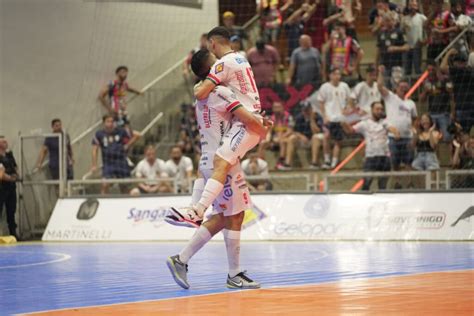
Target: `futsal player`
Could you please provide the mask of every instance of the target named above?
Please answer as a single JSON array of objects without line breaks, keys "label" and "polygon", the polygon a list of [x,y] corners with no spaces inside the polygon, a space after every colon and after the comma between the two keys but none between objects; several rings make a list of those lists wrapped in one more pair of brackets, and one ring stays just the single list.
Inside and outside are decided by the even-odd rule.
[{"label": "futsal player", "polygon": [[[217,85],[224,85],[233,89],[237,98],[245,109],[261,120],[262,124],[267,124],[260,114],[261,108],[259,95],[251,67],[246,58],[232,50],[229,31],[223,27],[216,27],[208,33],[208,48],[219,59],[213,65],[210,71],[202,82],[195,86],[195,95],[198,100],[206,99]],[[211,177],[205,183],[197,179],[193,189],[203,193],[198,202],[190,207],[172,207],[170,211],[176,221],[169,224],[180,225],[184,222],[197,226],[201,224],[205,211],[213,202],[223,189],[230,169],[250,150],[260,142],[261,136],[249,130],[250,126],[243,121],[244,125],[236,124],[231,126],[229,131],[222,140],[222,144],[218,149],[213,161],[214,171]]]},{"label": "futsal player", "polygon": [[[199,227],[194,235],[185,247],[179,254],[168,258],[167,264],[176,282],[185,289],[190,288],[187,279],[188,261],[195,254],[216,234],[222,230],[226,246],[229,268],[227,280],[227,287],[240,289],[247,288],[259,288],[260,284],[249,278],[245,271],[240,270],[240,233],[245,211],[251,206],[250,195],[239,160],[237,160],[230,169],[225,179],[225,190],[216,196],[213,206],[213,211],[210,218]],[[201,136],[201,149],[202,153],[199,165],[199,170],[203,177],[202,182],[209,181],[214,169],[214,157],[218,154],[224,133],[233,126],[244,128],[242,122],[248,122],[247,127],[257,127],[256,132],[260,127],[260,133],[265,136],[266,130],[256,117],[243,107],[232,90],[223,86],[216,86],[207,99],[196,101],[196,114]],[[213,55],[206,50],[199,50],[192,58],[192,70],[199,78],[204,79],[208,73],[213,61]],[[197,200],[201,195],[199,191],[193,190],[193,200]]]}]

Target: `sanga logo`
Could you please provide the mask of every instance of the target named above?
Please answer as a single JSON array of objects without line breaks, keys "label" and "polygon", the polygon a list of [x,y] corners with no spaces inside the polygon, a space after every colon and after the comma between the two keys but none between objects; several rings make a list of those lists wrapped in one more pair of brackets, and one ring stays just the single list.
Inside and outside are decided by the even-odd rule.
[{"label": "sanga logo", "polygon": [[131,208],[128,213],[127,220],[130,220],[134,222],[134,225],[145,223],[152,223],[156,226],[160,226],[164,223],[163,219],[167,214],[167,210],[164,206],[159,208],[149,210],[145,209],[144,210],[135,208]]}]

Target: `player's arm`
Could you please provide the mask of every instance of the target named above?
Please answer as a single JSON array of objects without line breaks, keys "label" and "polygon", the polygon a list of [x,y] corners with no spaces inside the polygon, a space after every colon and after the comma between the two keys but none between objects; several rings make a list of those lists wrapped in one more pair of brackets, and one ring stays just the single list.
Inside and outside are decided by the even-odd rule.
[{"label": "player's arm", "polygon": [[267,134],[267,128],[263,124],[255,115],[251,113],[242,106],[238,106],[232,112],[233,115],[238,118],[240,122],[241,122],[251,131],[261,136],[261,138],[265,138]]},{"label": "player's arm", "polygon": [[212,91],[217,85],[217,83],[212,81],[211,79],[206,78],[206,79],[199,83],[194,86],[194,93],[195,97],[199,100],[206,99]]},{"label": "player's arm", "polygon": [[382,65],[381,64],[378,68],[377,87],[383,98],[386,98],[389,94],[389,90],[385,87],[384,78],[385,67]]},{"label": "player's arm", "polygon": [[103,107],[105,108],[107,112],[113,112],[113,108],[112,110],[111,105],[109,102],[107,98],[109,90],[109,88],[107,84],[103,89],[99,92],[98,99]]}]

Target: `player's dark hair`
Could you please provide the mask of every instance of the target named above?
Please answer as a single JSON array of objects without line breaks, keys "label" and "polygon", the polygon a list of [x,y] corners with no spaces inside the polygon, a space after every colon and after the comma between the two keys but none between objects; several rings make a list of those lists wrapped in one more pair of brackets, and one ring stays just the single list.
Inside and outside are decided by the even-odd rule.
[{"label": "player's dark hair", "polygon": [[128,67],[123,65],[122,65],[118,67],[117,66],[115,73],[117,74],[122,70],[124,70],[128,71]]},{"label": "player's dark hair", "polygon": [[229,41],[230,41],[231,34],[227,28],[220,26],[214,28],[207,34],[207,38],[210,39],[213,37],[221,37]]},{"label": "player's dark hair", "polygon": [[109,118],[113,118],[115,117],[111,114],[105,114],[104,116],[103,114],[102,121],[102,122],[106,123],[104,122]]},{"label": "player's dark hair", "polygon": [[58,118],[54,118],[51,122],[51,126],[54,126],[57,122],[61,122],[62,121]]},{"label": "player's dark hair", "polygon": [[203,80],[206,78],[210,71],[209,65],[207,65],[206,61],[208,60],[210,52],[206,49],[202,49],[193,54],[191,61],[191,68],[193,72],[199,79]]}]

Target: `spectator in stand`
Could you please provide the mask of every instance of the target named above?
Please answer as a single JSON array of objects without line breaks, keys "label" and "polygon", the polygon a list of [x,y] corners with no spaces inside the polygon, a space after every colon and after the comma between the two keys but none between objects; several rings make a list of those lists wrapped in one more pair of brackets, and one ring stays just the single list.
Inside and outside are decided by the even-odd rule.
[{"label": "spectator in stand", "polygon": [[448,132],[448,127],[450,123],[450,112],[452,117],[456,116],[451,108],[454,104],[453,85],[448,75],[442,73],[435,63],[429,60],[427,70],[429,74],[423,85],[422,91],[420,94],[420,101],[424,102],[428,101],[428,111],[432,118],[435,125],[438,127],[442,134],[444,141],[450,141],[450,136]]},{"label": "spectator in stand", "polygon": [[[453,157],[452,158],[453,166],[455,169],[474,170],[474,130],[471,130],[470,136],[467,134],[461,133],[460,137],[457,140],[453,141],[454,149]],[[467,175],[465,176],[459,176],[453,184],[452,187],[457,188],[474,188],[474,175]],[[462,129],[458,124],[457,129]]]},{"label": "spectator in stand", "polygon": [[266,42],[276,45],[276,42],[278,38],[282,21],[282,16],[280,11],[278,7],[278,0],[262,0],[261,2],[260,19],[263,36]]},{"label": "spectator in stand", "polygon": [[322,64],[323,78],[328,81],[327,74],[330,67],[334,67],[342,69],[343,81],[351,81],[353,74],[359,75],[359,65],[363,57],[363,51],[357,41],[350,36],[346,35],[346,28],[345,24],[338,22],[335,25],[327,46],[323,47],[323,57]]},{"label": "spectator in stand", "polygon": [[[388,172],[391,170],[390,155],[388,144],[388,133],[391,132],[395,139],[399,139],[400,135],[397,129],[389,124],[385,118],[384,101],[375,101],[370,105],[371,109],[371,115],[369,119],[361,121],[352,126],[344,122],[343,125],[345,132],[349,134],[356,133],[362,134],[366,142],[364,167],[363,168],[365,172],[372,172],[379,171]],[[381,191],[386,189],[387,181],[387,177],[380,177],[378,180],[378,187]],[[373,179],[370,177],[365,178],[362,190],[369,190]]]},{"label": "spectator in stand", "polygon": [[459,54],[457,50],[452,48],[445,55],[440,66],[441,71],[449,75],[453,85],[453,89],[455,109],[451,110],[455,113],[456,118],[459,122],[465,132],[469,133],[474,123],[474,108],[473,103],[474,79],[474,68],[467,66],[467,60],[465,55]]},{"label": "spectator in stand", "polygon": [[197,82],[197,77],[195,77],[191,70],[190,66],[192,57],[194,53],[201,49],[207,48],[207,33],[203,33],[200,38],[199,45],[190,51],[187,56],[183,64],[183,76],[187,79],[191,78],[193,82]]},{"label": "spectator in stand", "polygon": [[273,102],[271,119],[273,122],[273,128],[267,133],[267,138],[260,143],[259,148],[259,157],[263,159],[265,156],[265,151],[268,147],[272,150],[279,149],[279,158],[276,167],[279,170],[287,170],[291,168],[285,161],[288,161],[288,155],[287,146],[289,139],[293,132],[294,122],[293,117],[288,112],[284,110],[284,105],[280,102]]},{"label": "spectator in stand", "polygon": [[270,85],[275,81],[276,77],[276,73],[280,64],[280,57],[278,52],[273,46],[266,44],[263,39],[259,39],[256,43],[256,47],[251,48],[248,52],[248,60],[252,67],[255,78],[256,83],[258,87],[266,86]]},{"label": "spectator in stand", "polygon": [[196,156],[198,161],[201,153],[200,148],[200,134],[196,118],[195,111],[195,107],[190,104],[183,103],[181,106],[181,128],[180,132],[179,141],[180,146],[183,150],[183,154],[190,156]]},{"label": "spectator in stand", "polygon": [[436,129],[436,126],[429,114],[422,114],[417,128],[413,128],[413,134],[412,145],[416,150],[416,154],[412,164],[413,169],[418,170],[439,170],[440,166],[436,153],[438,143],[442,136]]},{"label": "spectator in stand", "polygon": [[406,34],[409,49],[405,55],[405,75],[410,76],[412,73],[412,69],[414,69],[415,76],[421,74],[422,52],[422,47],[424,43],[424,26],[427,20],[426,16],[419,13],[418,0],[409,0],[407,14],[402,19],[402,28]]},{"label": "spectator in stand", "polygon": [[434,0],[431,13],[428,17],[427,24],[427,32],[429,36],[429,41],[427,49],[427,60],[435,60],[449,43],[449,33],[453,32],[457,30],[454,20],[453,16],[449,10],[444,9],[444,0]]},{"label": "spectator in stand", "polygon": [[[129,129],[129,124],[126,99],[128,91],[142,96],[142,92],[128,85],[127,79],[128,73],[128,68],[125,66],[118,66],[115,72],[116,76],[115,80],[109,82],[99,93],[99,100],[108,113],[113,115],[116,123],[119,127],[123,127]],[[129,130],[130,134],[131,130]]]},{"label": "spectator in stand", "polygon": [[317,8],[313,14],[309,18],[304,25],[305,26],[304,30],[304,34],[310,36],[312,40],[312,45],[319,50],[321,50],[326,40],[326,35],[324,31],[325,27],[324,28],[323,22],[326,17],[327,13],[327,1],[316,0],[312,1],[310,0],[310,2],[314,3]]},{"label": "spectator in stand", "polygon": [[352,91],[351,97],[353,104],[357,109],[359,116],[363,118],[371,117],[371,113],[372,111],[371,107],[373,103],[377,101],[381,101],[381,96],[377,86],[377,72],[375,66],[371,64],[368,66],[365,81],[362,81],[355,86]]},{"label": "spectator in stand", "polygon": [[288,44],[288,57],[292,57],[291,56],[293,52],[299,45],[299,39],[302,34],[303,36],[304,27],[305,23],[309,20],[316,10],[319,0],[312,4],[309,3],[309,0],[305,0],[302,4],[300,8],[291,13],[288,18],[284,22],[284,28],[286,29]]},{"label": "spectator in stand", "polygon": [[403,67],[403,54],[409,50],[409,46],[406,41],[406,36],[400,28],[396,26],[396,22],[391,14],[383,15],[382,23],[384,28],[379,32],[377,40],[377,56],[378,64],[385,66],[386,72],[385,76],[390,77],[392,73],[392,69],[395,67]]},{"label": "spectator in stand", "polygon": [[[344,119],[344,115],[353,111],[353,106],[350,97],[351,92],[349,87],[346,83],[341,81],[341,70],[337,68],[332,68],[330,74],[330,81],[323,84],[320,89],[318,95],[318,100],[320,104],[321,115],[323,116],[324,123],[329,132],[325,134],[323,142],[324,158],[323,169],[335,168],[338,163],[342,141],[344,137],[344,132],[341,123]],[[330,141],[334,140],[334,146],[332,152],[332,160],[331,157]]]},{"label": "spectator in stand", "polygon": [[317,88],[321,82],[321,57],[319,52],[316,48],[312,47],[311,38],[307,35],[302,35],[299,41],[300,47],[294,50],[291,56],[286,83],[293,86],[301,87],[307,84],[311,84]]},{"label": "spectator in stand", "polygon": [[413,153],[411,145],[413,136],[412,129],[414,121],[417,117],[417,112],[415,103],[410,99],[405,99],[405,96],[410,87],[408,83],[405,79],[401,80],[396,88],[394,93],[386,88],[383,75],[385,68],[382,64],[379,68],[377,85],[379,90],[385,103],[387,118],[389,125],[394,127],[400,132],[400,138],[396,139],[394,134],[389,134],[389,143],[393,170],[400,170],[403,163],[407,167],[411,166],[413,158]]},{"label": "spectator in stand", "polygon": [[311,162],[310,169],[319,169],[318,160],[320,148],[324,137],[323,132],[323,121],[322,117],[312,110],[312,105],[308,102],[303,104],[302,112],[296,116],[295,123],[294,132],[290,137],[288,143],[288,159],[285,163],[291,167],[294,154],[297,147],[311,148]]},{"label": "spectator in stand", "polygon": [[[268,178],[269,174],[268,163],[263,159],[258,157],[258,153],[251,153],[248,158],[242,161],[241,165],[244,173],[246,177],[252,176],[256,176]],[[248,184],[251,191],[268,191],[272,189],[271,181],[263,179],[258,179],[256,180],[248,180]]]},{"label": "spectator in stand", "polygon": [[172,183],[165,181],[168,177],[166,170],[166,166],[164,161],[156,158],[156,151],[153,145],[148,145],[145,149],[144,153],[145,157],[138,164],[135,171],[135,176],[138,178],[143,178],[148,180],[143,183],[139,183],[137,188],[132,189],[131,195],[135,195],[154,193],[169,193],[173,192]]},{"label": "spectator in stand", "polygon": [[174,146],[171,150],[170,155],[170,159],[166,163],[166,171],[169,176],[174,179],[177,189],[177,193],[189,193],[190,191],[193,172],[194,169],[192,160],[189,157],[183,156],[182,148],[178,146]]},{"label": "spectator in stand", "polygon": [[360,0],[333,0],[331,5],[328,11],[328,17],[323,21],[323,25],[328,28],[328,32],[330,35],[336,23],[343,24],[347,31],[347,35],[352,38],[357,39],[357,35],[355,25],[356,17],[361,13],[362,7]]},{"label": "spectator in stand", "polygon": [[395,4],[388,1],[390,0],[377,0],[375,8],[372,9],[369,14],[369,22],[370,28],[373,34],[377,35],[383,27],[383,17],[386,15],[392,15],[395,20],[398,21],[398,6]]},{"label": "spectator in stand", "polygon": [[[59,161],[59,152],[64,146],[59,144],[59,137],[46,137],[40,152],[38,160],[36,167],[38,170],[42,168],[43,163],[46,156],[49,152],[49,158],[48,165],[52,179],[55,180],[59,179],[60,170],[59,169],[60,164]],[[62,124],[61,120],[56,118],[52,120],[51,125],[53,134],[60,134],[64,137],[66,137],[65,144],[66,142],[67,156],[65,160],[67,164],[66,167],[66,176],[69,180],[73,179],[73,167],[74,161],[72,149],[69,134],[65,134],[62,129]],[[64,138],[62,141],[64,142]]]},{"label": "spectator in stand", "polygon": [[230,39],[231,45],[232,50],[240,54],[246,58],[247,58],[247,54],[243,49],[242,39],[237,35],[233,35]]},{"label": "spectator in stand", "polygon": [[223,13],[222,18],[223,23],[224,27],[228,29],[231,34],[231,36],[235,35],[239,36],[239,37],[244,40],[248,38],[247,37],[244,29],[240,26],[235,25],[235,15],[232,11],[227,11]]},{"label": "spectator in stand", "polygon": [[17,202],[16,181],[18,181],[19,177],[17,170],[17,165],[12,152],[8,150],[8,142],[4,136],[0,136],[0,218],[2,218],[3,209],[5,206],[8,227],[10,235],[11,235],[18,239],[16,231],[17,225],[15,221],[15,217]]},{"label": "spectator in stand", "polygon": [[[114,120],[114,116],[107,114],[103,116],[103,129],[97,131],[92,141],[93,150],[92,151],[92,166],[91,170],[93,173],[97,171],[98,167],[98,154],[99,148],[101,149],[102,159],[102,174],[103,178],[108,179],[117,178],[115,179],[130,178],[130,168],[127,159],[127,150],[139,139],[138,135],[131,135],[126,129],[115,127]],[[101,190],[101,194],[107,194],[110,184],[106,183],[102,183]],[[120,185],[121,193],[127,193],[127,187],[124,185]]]}]

